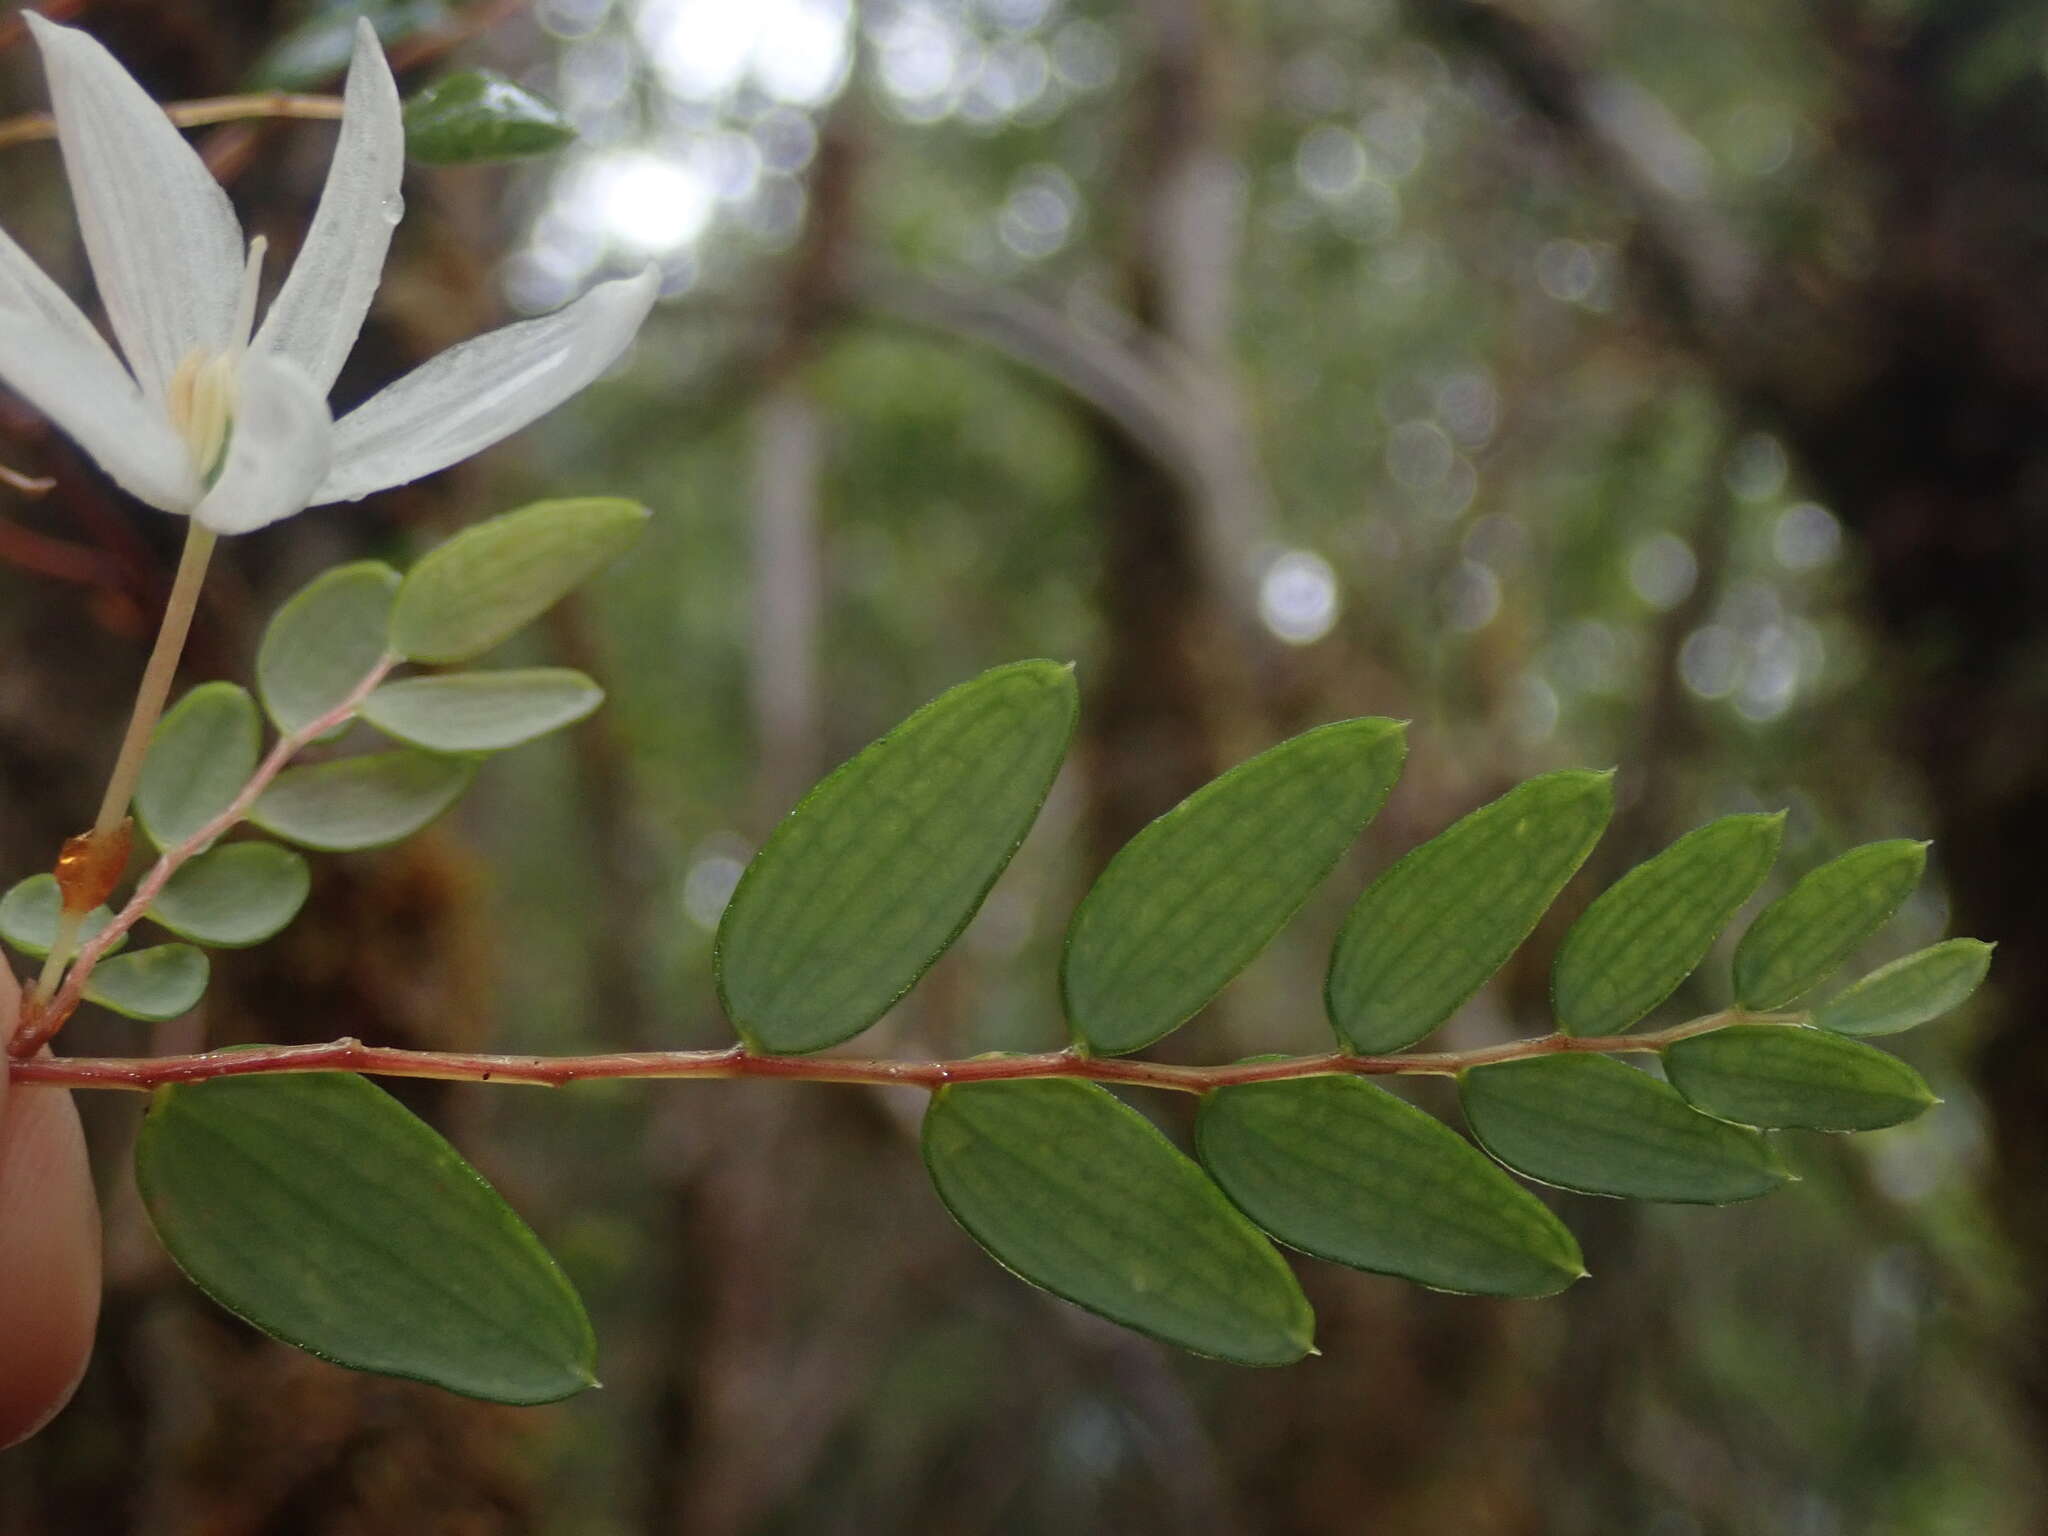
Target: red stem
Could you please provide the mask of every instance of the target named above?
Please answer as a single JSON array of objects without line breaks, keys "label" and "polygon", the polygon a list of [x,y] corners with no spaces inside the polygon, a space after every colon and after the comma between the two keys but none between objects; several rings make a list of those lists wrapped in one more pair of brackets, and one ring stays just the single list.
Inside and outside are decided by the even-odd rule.
[{"label": "red stem", "polygon": [[1221,1087],[1322,1075],[1452,1075],[1471,1067],[1558,1053],[1616,1054],[1658,1051],[1679,1040],[1739,1022],[1787,1024],[1804,1022],[1804,1015],[1750,1014],[1729,1010],[1644,1035],[1582,1038],[1554,1034],[1464,1051],[1368,1056],[1339,1052],[1206,1068],[1133,1059],[1089,1057],[1074,1050],[950,1061],[898,1061],[754,1053],[742,1045],[709,1051],[639,1052],[553,1057],[421,1051],[369,1046],[350,1038],[326,1044],[261,1047],[152,1058],[44,1058],[13,1063],[14,1081],[72,1088],[150,1090],[160,1086],[231,1076],[333,1070],[379,1075],[556,1087],[587,1079],[768,1079],[930,1088],[951,1084],[1060,1077],[1201,1094]]}]

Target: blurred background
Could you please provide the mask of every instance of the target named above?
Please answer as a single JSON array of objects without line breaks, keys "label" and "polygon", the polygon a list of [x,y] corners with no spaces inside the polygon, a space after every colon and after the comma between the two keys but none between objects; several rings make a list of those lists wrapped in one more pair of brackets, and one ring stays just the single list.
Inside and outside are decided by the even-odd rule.
[{"label": "blurred background", "polygon": [[[1852,1141],[1783,1137],[1803,1182],[1757,1205],[1698,1211],[1559,1197],[1595,1274],[1548,1303],[1465,1300],[1305,1261],[1323,1355],[1267,1374],[1192,1359],[1102,1324],[1005,1276],[949,1223],[916,1162],[917,1095],[779,1084],[398,1089],[494,1177],[570,1269],[598,1319],[605,1390],[547,1410],[500,1409],[332,1368],[263,1340],[197,1296],[153,1244],[124,1166],[140,1103],[86,1095],[104,1177],[110,1268],[100,1353],[69,1415],[0,1462],[0,1532],[42,1533],[722,1532],[1992,1533],[2048,1531],[2048,497],[2048,18],[2024,0],[752,0],[387,0],[371,7],[409,92],[454,66],[492,66],[559,103],[581,134],[562,154],[508,168],[420,169],[343,406],[444,345],[655,260],[668,295],[621,370],[506,448],[427,483],[234,540],[209,587],[186,677],[245,677],[263,619],[299,582],[344,557],[406,557],[457,527],[540,494],[628,493],[657,511],[641,549],[521,644],[604,680],[613,702],[590,724],[494,763],[456,816],[396,851],[322,860],[309,912],[275,944],[221,957],[204,1016],[158,1029],[81,1016],[63,1044],[95,1054],[353,1034],[387,1044],[545,1051],[724,1044],[708,974],[713,926],[746,857],[808,783],[920,703],[989,664],[1036,654],[1079,662],[1083,735],[1045,817],[969,934],[860,1050],[941,1055],[1057,1044],[1057,940],[1085,881],[1134,830],[1231,762],[1311,724],[1363,712],[1413,718],[1411,766],[1355,857],[1256,968],[1163,1051],[1182,1061],[1322,1046],[1321,958],[1349,899],[1395,854],[1534,771],[1618,764],[1622,810],[1587,875],[1444,1043],[1540,1032],[1555,940],[1601,882],[1716,813],[1789,806],[1785,879],[1868,837],[1934,836],[1935,875],[1865,962],[1963,932],[2004,944],[1990,988],[1967,1013],[1897,1043],[1946,1101],[1914,1125]],[[89,820],[172,568],[179,527],[125,499],[26,406],[0,391],[0,463],[57,481],[41,499],[0,489],[0,868],[27,874]],[[257,0],[51,0],[169,101],[264,85],[331,90],[356,6]],[[249,227],[294,250],[327,166],[332,127],[265,120],[198,134]],[[91,293],[54,147],[0,153],[0,219],[77,295]],[[45,105],[19,18],[0,16],[0,116]],[[1672,1016],[1724,1002],[1725,964],[1707,966]]]}]

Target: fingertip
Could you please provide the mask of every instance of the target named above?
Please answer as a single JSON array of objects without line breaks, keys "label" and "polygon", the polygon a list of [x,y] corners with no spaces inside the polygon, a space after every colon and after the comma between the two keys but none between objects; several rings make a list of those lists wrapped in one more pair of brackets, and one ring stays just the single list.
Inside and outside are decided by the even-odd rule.
[{"label": "fingertip", "polygon": [[101,1296],[101,1238],[99,1212],[78,1114],[69,1091],[6,1084],[0,1071],[0,1449],[17,1444],[40,1430],[68,1403],[83,1376],[91,1354]]}]

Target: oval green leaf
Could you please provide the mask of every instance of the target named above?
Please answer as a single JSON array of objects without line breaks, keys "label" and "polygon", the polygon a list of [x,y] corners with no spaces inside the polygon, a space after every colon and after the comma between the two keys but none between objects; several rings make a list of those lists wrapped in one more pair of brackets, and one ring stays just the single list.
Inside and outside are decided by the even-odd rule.
[{"label": "oval green leaf", "polygon": [[1847,1132],[1879,1129],[1915,1118],[1936,1101],[1922,1078],[1908,1065],[1883,1051],[1813,1028],[1775,1025],[1734,1025],[1678,1042],[1663,1052],[1668,1081],[1695,1107],[1719,1118],[1753,1126]]},{"label": "oval green leaf", "polygon": [[1894,914],[1918,882],[1925,868],[1927,843],[1900,839],[1862,845],[1811,871],[1757,917],[1739,943],[1733,964],[1737,1005],[1750,1010],[1778,1009],[1796,1000],[1832,975],[1866,939]]},{"label": "oval green leaf", "polygon": [[1350,1048],[1361,1053],[1398,1052],[1419,1041],[1477,992],[1525,939],[1597,842],[1612,812],[1611,774],[1567,770],[1534,778],[1472,813],[1392,866],[1357,901],[1337,940],[1326,985],[1330,1021]]},{"label": "oval green leaf", "polygon": [[569,669],[546,668],[414,678],[383,685],[364,702],[361,717],[389,736],[438,752],[492,752],[516,746],[585,718],[602,703],[604,692],[586,675]]},{"label": "oval green leaf", "polygon": [[779,825],[740,880],[719,927],[714,956],[718,988],[728,1019],[750,1047],[769,1052],[807,1052],[830,1046],[866,1028],[908,991],[968,923],[1036,818],[1066,750],[1078,707],[1071,669],[1048,660],[999,667],[942,695],[830,775]]},{"label": "oval green leaf", "polygon": [[552,104],[505,77],[487,70],[468,70],[441,77],[409,100],[403,109],[407,156],[420,163],[443,165],[488,162],[543,154],[573,141],[577,134],[566,116]]},{"label": "oval green leaf", "polygon": [[1547,1207],[1441,1122],[1373,1084],[1335,1075],[1227,1087],[1208,1094],[1197,1121],[1198,1155],[1222,1189],[1254,1222],[1285,1244],[1324,1259],[1453,1292],[1515,1297],[1552,1295],[1586,1273],[1579,1247],[1569,1231]]},{"label": "oval green leaf", "polygon": [[288,601],[271,621],[259,646],[256,662],[257,691],[266,711],[281,732],[296,733],[339,707],[386,657],[390,616],[402,579],[397,570],[379,561],[363,561],[328,570]]},{"label": "oval green leaf", "polygon": [[1930,1021],[1961,1005],[1978,988],[1987,973],[1995,945],[1959,937],[1903,957],[1873,972],[1814,1011],[1815,1024],[1841,1035],[1876,1036],[1900,1032]]},{"label": "oval green leaf", "polygon": [[1244,968],[1300,907],[1380,808],[1405,758],[1404,726],[1392,720],[1369,718],[1329,724],[1279,745],[1229,771],[1144,828],[1115,856],[1077,909],[1067,936],[1060,978],[1065,1009],[1076,1034],[1097,1052],[1122,1053],[1146,1046],[1184,1023]]},{"label": "oval green leaf", "polygon": [[228,808],[256,770],[261,741],[261,721],[255,702],[241,686],[217,681],[194,688],[160,721],[145,759],[134,802],[137,819],[153,844],[160,850],[182,844]]},{"label": "oval green leaf", "polygon": [[[54,876],[45,872],[20,881],[0,898],[0,938],[22,953],[41,959],[46,956],[57,931],[63,898]],[[88,914],[79,936],[81,943],[96,938],[113,919],[111,909],[101,905]],[[125,935],[114,943],[116,950],[127,942]]]},{"label": "oval green leaf", "polygon": [[1667,999],[1699,965],[1724,927],[1761,884],[1778,854],[1784,818],[1780,813],[1731,815],[1698,828],[1622,877],[1591,904],[1561,944],[1553,974],[1553,1009],[1562,1033],[1585,1037],[1621,1033]]},{"label": "oval green leaf", "polygon": [[938,1192],[955,1218],[999,1263],[1024,1279],[1111,1320],[1191,1351],[1247,1365],[1282,1365],[1303,1357],[1313,1345],[1313,1315],[1288,1264],[1203,1172],[1145,1118],[1096,1085],[1066,1079],[954,1085],[937,1091],[924,1123],[923,1154]]},{"label": "oval green leaf", "polygon": [[310,870],[303,857],[268,842],[250,841],[219,846],[184,865],[163,888],[148,914],[152,920],[183,938],[210,947],[238,948],[261,943],[285,928],[302,908],[310,889]]},{"label": "oval green leaf", "polygon": [[1760,1196],[1790,1177],[1769,1143],[1757,1132],[1697,1113],[1671,1086],[1607,1056],[1553,1054],[1469,1069],[1459,1079],[1466,1122],[1483,1148],[1507,1166],[1538,1181],[1582,1193],[1681,1203],[1723,1204]]},{"label": "oval green leaf", "polygon": [[322,851],[349,851],[388,845],[419,831],[446,810],[467,787],[475,773],[475,760],[408,750],[358,756],[284,771],[265,791],[251,812],[250,821],[286,841]]},{"label": "oval green leaf", "polygon": [[203,997],[211,970],[205,953],[187,944],[170,944],[104,959],[92,970],[83,993],[88,1001],[125,1016],[156,1022],[176,1019],[196,1007]]},{"label": "oval green leaf", "polygon": [[390,619],[389,648],[411,661],[437,664],[467,661],[503,642],[624,551],[641,534],[649,514],[644,506],[618,499],[588,498],[543,501],[468,528],[423,557],[403,581]]},{"label": "oval green leaf", "polygon": [[182,1270],[216,1301],[272,1336],[344,1366],[425,1381],[470,1396],[519,1405],[554,1401],[594,1385],[595,1340],[578,1295],[531,1231],[453,1147],[384,1092],[352,1074],[312,1073],[221,1078],[157,1090],[139,1134],[136,1156],[137,1183],[157,1234]]}]

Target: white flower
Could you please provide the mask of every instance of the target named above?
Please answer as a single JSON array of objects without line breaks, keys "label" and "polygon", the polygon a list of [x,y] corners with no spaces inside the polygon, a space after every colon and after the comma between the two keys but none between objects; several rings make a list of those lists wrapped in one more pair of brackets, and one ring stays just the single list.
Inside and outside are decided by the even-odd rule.
[{"label": "white flower", "polygon": [[247,247],[227,196],[164,113],[96,40],[26,13],[42,54],[84,245],[126,367],[75,304],[0,231],[0,379],[41,410],[127,490],[152,505],[229,534],[257,528],[313,505],[354,500],[442,469],[510,435],[588,385],[626,349],[656,297],[655,271],[602,284],[560,311],[454,346],[334,421],[325,399],[359,333],[402,207],[403,131],[397,88],[369,23],[360,23],[337,150],[301,255],[258,328],[253,327],[263,240]]}]

